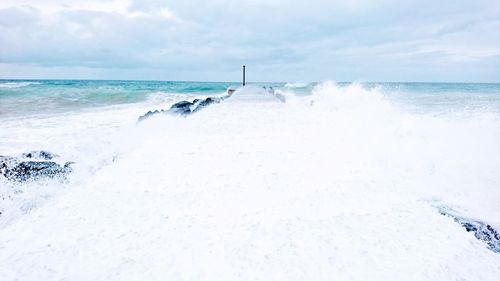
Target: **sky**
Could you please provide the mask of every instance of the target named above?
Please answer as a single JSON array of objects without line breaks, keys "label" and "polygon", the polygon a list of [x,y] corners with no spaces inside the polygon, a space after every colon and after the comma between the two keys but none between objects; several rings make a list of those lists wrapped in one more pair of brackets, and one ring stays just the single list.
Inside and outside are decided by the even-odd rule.
[{"label": "sky", "polygon": [[500,0],[444,0],[440,1],[420,0],[352,0],[348,1],[328,0],[174,0],[0,0],[0,78],[43,79],[120,79],[143,80],[224,81],[240,81],[242,64],[247,65],[247,79],[251,81],[308,82],[329,80],[336,81],[491,82],[500,82]]}]

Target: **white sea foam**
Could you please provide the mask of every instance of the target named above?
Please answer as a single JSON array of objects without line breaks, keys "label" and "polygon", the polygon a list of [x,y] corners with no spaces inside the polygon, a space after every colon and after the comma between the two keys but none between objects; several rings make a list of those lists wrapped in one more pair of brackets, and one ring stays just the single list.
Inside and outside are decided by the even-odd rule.
[{"label": "white sea foam", "polygon": [[42,83],[38,82],[2,82],[4,83],[0,83],[0,88],[17,88],[24,87],[32,85],[38,85]]},{"label": "white sea foam", "polygon": [[285,87],[288,88],[300,88],[305,87],[309,85],[309,83],[301,82],[289,82],[285,84]]},{"label": "white sea foam", "polygon": [[[179,93],[157,92],[149,94],[148,98],[144,104],[155,108],[158,107],[164,109],[168,109],[171,105],[180,101],[186,100],[191,101],[195,99],[200,98],[200,94],[183,94]],[[223,96],[227,94],[225,92],[223,93],[209,95],[212,96]]]},{"label": "white sea foam", "polygon": [[[187,118],[159,115],[136,125],[136,117],[143,113],[145,105],[55,117],[44,120],[24,120],[0,126],[13,130],[0,135],[0,144],[12,154],[41,147],[77,161],[70,183],[53,185],[49,190],[65,187],[65,191],[47,191],[35,183],[37,192],[10,195],[23,197],[24,210],[35,208],[21,219],[11,217],[10,225],[0,230],[0,269],[5,279],[40,280],[70,279],[77,280],[153,280],[176,279],[233,280],[267,279],[294,280],[493,280],[500,275],[500,257],[450,219],[439,214],[433,206],[436,202],[450,206],[468,215],[500,226],[500,176],[500,121],[497,114],[478,112],[434,116],[408,112],[390,102],[378,88],[369,90],[358,84],[342,87],[329,82],[316,86],[310,96],[289,96],[284,104],[251,86],[238,92],[225,102],[213,105]],[[47,194],[53,198],[44,204],[39,194]]]},{"label": "white sea foam", "polygon": [[183,94],[175,93],[159,92],[156,92],[149,94],[147,102],[148,104],[156,106],[161,105],[172,104],[186,98],[193,99],[195,98],[195,95]]}]

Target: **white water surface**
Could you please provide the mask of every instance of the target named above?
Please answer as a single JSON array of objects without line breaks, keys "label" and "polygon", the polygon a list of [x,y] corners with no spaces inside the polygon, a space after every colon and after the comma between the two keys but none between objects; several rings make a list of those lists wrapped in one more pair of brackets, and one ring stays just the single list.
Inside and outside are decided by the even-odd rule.
[{"label": "white water surface", "polygon": [[484,110],[454,111],[438,114],[411,111],[390,99],[378,88],[367,89],[356,83],[343,88],[328,82],[316,85],[309,96],[299,96],[284,92],[288,100],[283,103],[256,87],[248,86],[223,103],[212,105],[189,117],[158,115],[137,124],[137,117],[152,109],[169,108],[159,93],[141,103],[110,106],[51,115],[4,118],[0,126],[0,151],[10,156],[34,149],[45,149],[61,155],[60,161],[75,161],[74,172],[66,182],[46,181],[17,185],[0,178],[1,203],[0,232],[0,280],[497,280],[500,275],[500,255],[494,253],[450,218],[439,214],[436,207],[445,205],[469,217],[484,220],[500,230],[500,121],[498,112]]}]

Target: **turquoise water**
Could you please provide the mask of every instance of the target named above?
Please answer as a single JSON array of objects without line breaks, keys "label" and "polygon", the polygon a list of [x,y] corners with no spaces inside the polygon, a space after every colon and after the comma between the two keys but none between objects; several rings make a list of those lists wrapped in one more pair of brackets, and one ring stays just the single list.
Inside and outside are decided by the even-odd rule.
[{"label": "turquoise water", "polygon": [[70,111],[84,108],[136,103],[144,101],[153,94],[159,93],[168,94],[213,94],[222,92],[235,83],[204,83],[182,82],[140,81],[99,81],[77,80],[0,80],[0,115],[37,114]]},{"label": "turquoise water", "polygon": [[[138,103],[146,101],[156,95],[211,95],[225,92],[227,88],[241,86],[237,83],[223,82],[182,82],[160,81],[99,81],[77,80],[0,80],[0,117],[39,114],[47,114],[107,106]],[[389,99],[410,110],[417,111],[429,111],[433,112],[454,111],[482,110],[500,112],[500,84],[433,83],[361,83],[363,88],[376,89]],[[270,86],[279,91],[297,95],[307,95],[313,92],[318,83],[254,83],[261,86]],[[352,83],[337,83],[341,87],[347,87]]]}]

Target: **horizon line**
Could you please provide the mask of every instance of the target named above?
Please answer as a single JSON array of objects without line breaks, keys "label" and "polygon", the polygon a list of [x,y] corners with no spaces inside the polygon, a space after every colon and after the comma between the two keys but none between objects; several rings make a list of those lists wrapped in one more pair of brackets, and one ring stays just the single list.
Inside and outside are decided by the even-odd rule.
[{"label": "horizon line", "polygon": [[[35,78],[0,78],[0,81],[103,81],[112,81],[145,82],[178,82],[201,83],[229,83],[242,84],[242,81],[211,81],[189,80],[169,80],[147,79],[91,79],[69,78],[49,78],[45,79]],[[377,81],[337,81],[330,79],[331,80],[315,81],[290,81],[286,82],[280,81],[260,81],[246,82],[246,84],[271,83],[281,84],[292,83],[303,83],[307,84],[316,83],[321,83],[329,81],[335,83],[401,83],[428,84],[500,84],[500,81],[494,82],[478,82],[462,81],[458,82],[444,81]]]}]

